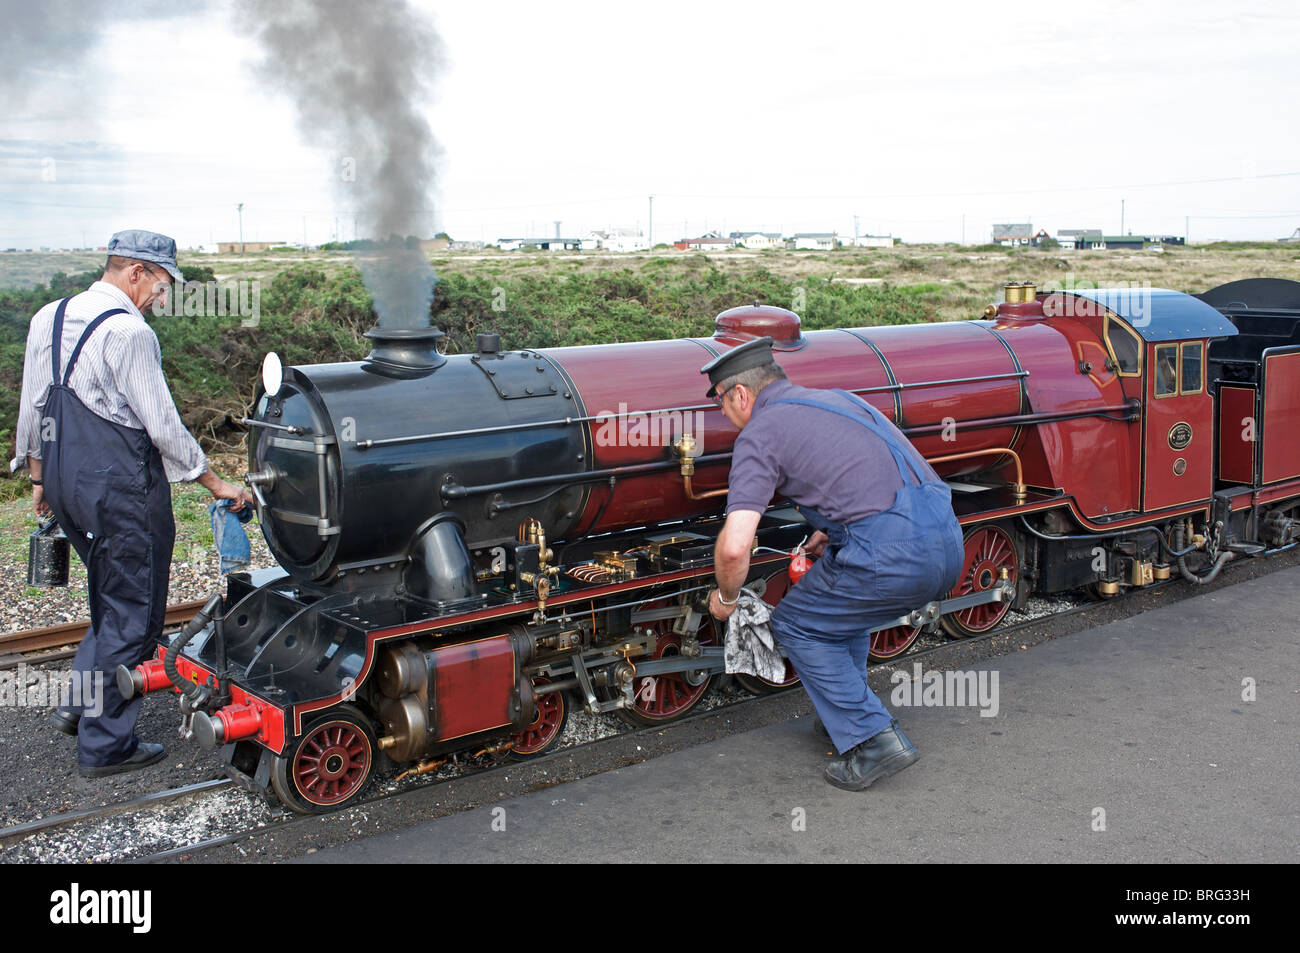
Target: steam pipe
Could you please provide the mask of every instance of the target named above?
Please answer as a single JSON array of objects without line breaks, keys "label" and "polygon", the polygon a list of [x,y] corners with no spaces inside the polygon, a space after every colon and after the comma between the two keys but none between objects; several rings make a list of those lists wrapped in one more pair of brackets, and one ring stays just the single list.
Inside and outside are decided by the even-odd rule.
[{"label": "steam pipe", "polygon": [[[355,449],[362,451],[378,447],[418,442],[511,432],[637,417],[646,417],[698,411],[717,411],[717,406],[711,402],[670,408],[560,418],[487,427],[359,441],[354,444]],[[958,421],[956,426],[967,430],[1061,421],[1091,417],[1101,417],[1119,422],[1130,422],[1139,418],[1139,406],[1134,400],[1126,403],[1075,411],[1036,413]],[[905,435],[918,436],[942,432],[949,425],[941,424],[902,428]],[[878,391],[898,390],[925,385],[900,385],[872,388],[848,388],[849,392],[861,395]],[[246,418],[240,423],[263,426],[276,426]],[[1018,373],[993,377],[1019,377]],[[1124,417],[1111,417],[1112,413],[1123,413]],[[952,382],[925,382],[946,385]],[[993,378],[969,378],[978,381]]]},{"label": "steam pipe", "polygon": [[1227,562],[1232,560],[1236,554],[1230,551],[1223,551],[1217,558],[1208,572],[1204,575],[1196,575],[1186,566],[1186,557],[1181,557],[1177,560],[1180,573],[1185,580],[1197,585],[1204,585],[1214,580]]},{"label": "steam pipe", "polygon": [[1182,550],[1175,550],[1170,547],[1157,527],[1151,526],[1139,526],[1116,531],[1094,533],[1083,535],[1053,535],[1044,533],[1032,527],[1025,516],[1020,516],[1021,523],[1030,534],[1038,538],[1049,541],[1090,541],[1107,538],[1120,538],[1143,532],[1151,532],[1155,534],[1162,550],[1171,558],[1183,557],[1197,549],[1196,544]]},{"label": "steam pipe", "polygon": [[727,487],[697,493],[693,488],[691,475],[683,477],[686,494],[689,500],[697,501],[727,495],[729,491]]},{"label": "steam pipe", "polygon": [[931,464],[949,462],[989,455],[1009,455],[1014,461],[1016,473],[1016,479],[1012,487],[1013,497],[1019,502],[1024,502],[1027,493],[1024,481],[1021,460],[1018,454],[1009,448],[991,448],[987,449],[943,456],[926,458],[927,463]]}]

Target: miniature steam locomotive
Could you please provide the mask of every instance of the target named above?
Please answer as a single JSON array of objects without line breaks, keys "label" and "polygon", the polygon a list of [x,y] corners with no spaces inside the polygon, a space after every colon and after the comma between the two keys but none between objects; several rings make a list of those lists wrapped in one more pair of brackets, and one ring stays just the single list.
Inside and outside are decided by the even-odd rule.
[{"label": "miniature steam locomotive", "polygon": [[[269,369],[250,420],[250,473],[265,537],[281,568],[229,576],[228,589],[144,665],[118,673],[124,693],[177,689],[187,726],[237,779],[303,813],[335,810],[358,799],[376,768],[430,769],[458,750],[500,750],[521,758],[542,754],[561,732],[570,703],[648,724],[679,718],[700,702],[723,663],[720,636],[705,608],[735,431],[704,394],[698,367],[744,340],[770,335],[778,361],[798,385],[850,389],[890,416],[950,485],[966,538],[965,569],[949,598],[922,606],[872,635],[872,655],[883,660],[904,653],[924,627],[939,624],[956,638],[989,630],[1031,594],[1089,587],[1099,599],[1179,573],[1195,582],[1212,578],[1227,560],[1291,546],[1300,530],[1300,445],[1286,431],[1300,412],[1300,283],[1259,278],[1229,284],[1197,297],[1155,288],[1037,293],[1033,285],[1009,284],[1004,302],[972,321],[803,332],[795,313],[760,304],[721,313],[713,338],[507,351],[495,335],[479,335],[476,354],[444,355],[438,329],[372,329],[373,352],[365,362]],[[789,552],[808,532],[797,512],[777,500],[759,525],[749,583],[774,604],[788,588]],[[756,693],[797,681],[791,670],[781,685],[740,677]]]}]

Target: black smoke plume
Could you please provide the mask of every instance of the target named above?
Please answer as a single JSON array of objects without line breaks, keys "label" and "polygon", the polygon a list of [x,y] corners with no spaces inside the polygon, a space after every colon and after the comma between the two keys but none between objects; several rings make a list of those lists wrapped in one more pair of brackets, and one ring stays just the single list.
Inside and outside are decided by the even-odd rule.
[{"label": "black smoke plume", "polygon": [[431,23],[404,0],[238,0],[234,8],[236,27],[260,43],[263,55],[257,67],[259,77],[296,104],[300,131],[309,144],[329,150],[338,157],[338,188],[353,199],[350,204],[367,236],[377,240],[375,249],[356,256],[383,327],[427,327],[435,274],[424,253],[399,239],[431,232],[431,196],[440,149],[420,108],[430,101],[433,80],[443,62],[443,46]]}]

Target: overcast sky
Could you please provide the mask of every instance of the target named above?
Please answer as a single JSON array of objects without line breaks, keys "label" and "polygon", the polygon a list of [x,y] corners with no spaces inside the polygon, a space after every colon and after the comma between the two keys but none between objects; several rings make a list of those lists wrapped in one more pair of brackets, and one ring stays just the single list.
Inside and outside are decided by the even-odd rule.
[{"label": "overcast sky", "polygon": [[[892,235],[914,242],[962,239],[986,242],[993,222],[1031,221],[1036,227],[1121,229],[1138,233],[1183,234],[1190,217],[1190,238],[1278,238],[1300,227],[1300,136],[1298,132],[1300,17],[1294,2],[1206,2],[764,3],[454,2],[411,0],[442,37],[443,54],[430,53],[433,93],[417,103],[442,150],[426,200],[427,229],[471,240],[554,233],[556,219],[567,236],[597,228],[646,226],[652,193],[656,242],[710,230],[840,231]],[[228,4],[2,0],[6,37],[0,40],[5,105],[0,124],[0,247],[102,245],[117,228],[144,227],[172,234],[183,247],[236,238],[242,201],[245,239],[319,242],[353,235],[355,210],[338,187],[340,161],[355,148],[303,130],[292,97],[253,68],[263,53]]]}]

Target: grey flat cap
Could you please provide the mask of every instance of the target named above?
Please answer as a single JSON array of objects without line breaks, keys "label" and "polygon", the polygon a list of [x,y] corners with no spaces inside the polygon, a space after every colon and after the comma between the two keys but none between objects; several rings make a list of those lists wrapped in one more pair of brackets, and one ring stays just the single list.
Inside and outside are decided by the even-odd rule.
[{"label": "grey flat cap", "polygon": [[714,397],[718,383],[747,370],[775,362],[772,353],[773,337],[762,337],[733,348],[702,367],[700,373],[708,375],[711,385],[705,396]]},{"label": "grey flat cap", "polygon": [[178,282],[184,283],[183,273],[178,268],[176,258],[176,243],[171,237],[145,230],[132,229],[118,232],[110,239],[107,249],[109,255],[117,256],[160,264]]}]

